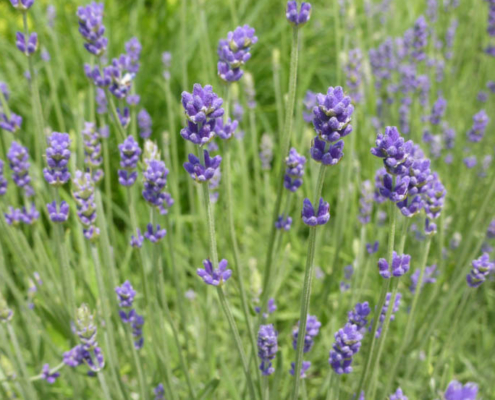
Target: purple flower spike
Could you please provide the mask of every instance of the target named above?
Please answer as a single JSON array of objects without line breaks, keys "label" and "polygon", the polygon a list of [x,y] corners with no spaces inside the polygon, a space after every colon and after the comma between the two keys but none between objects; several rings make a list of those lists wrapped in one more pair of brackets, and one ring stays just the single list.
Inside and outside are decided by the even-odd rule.
[{"label": "purple flower spike", "polygon": [[305,224],[309,226],[324,225],[329,221],[330,217],[329,208],[330,208],[329,203],[325,202],[322,197],[320,199],[317,212],[316,213],[314,209],[312,204],[310,200],[306,198],[303,203],[302,215],[302,219]]},{"label": "purple flower spike", "polygon": [[392,260],[392,266],[390,270],[387,260],[383,258],[379,259],[378,264],[380,274],[383,278],[388,279],[393,275],[395,277],[400,277],[407,273],[410,267],[410,261],[411,257],[407,254],[403,255],[398,255],[394,250]]},{"label": "purple flower spike", "polygon": [[372,184],[369,180],[366,180],[361,183],[361,196],[359,202],[360,206],[358,220],[363,224],[368,224],[371,220],[371,215],[373,206],[374,196]]},{"label": "purple flower spike", "polygon": [[144,234],[144,237],[148,240],[153,243],[157,243],[158,242],[164,238],[167,232],[165,229],[161,229],[160,225],[156,225],[156,229],[155,231],[153,226],[150,222],[147,226],[147,229]]},{"label": "purple flower spike", "polygon": [[84,363],[84,350],[82,345],[77,345],[70,350],[64,353],[63,358],[63,360],[64,364],[72,368],[74,368]]},{"label": "purple flower spike", "polygon": [[413,40],[412,44],[413,50],[411,54],[414,60],[418,61],[422,61],[426,59],[425,49],[427,45],[428,35],[428,26],[424,17],[425,16],[420,16],[416,21],[413,30]]},{"label": "purple flower spike", "polygon": [[439,217],[444,204],[446,194],[446,190],[436,173],[432,173],[432,178],[426,185],[423,193],[424,199],[424,205],[426,214],[429,219],[435,219]]},{"label": "purple flower spike", "polygon": [[224,115],[224,111],[221,107],[224,101],[214,93],[211,85],[207,85],[203,87],[199,84],[195,84],[192,93],[184,92],[182,94],[182,104],[185,110],[186,118],[195,124],[201,124],[207,121],[213,120]]},{"label": "purple flower spike", "polygon": [[13,141],[7,155],[9,162],[9,166],[12,172],[12,178],[15,184],[20,188],[24,189],[24,192],[27,197],[34,195],[34,191],[31,185],[31,178],[29,174],[29,168],[30,166],[28,153],[27,148],[14,141]]},{"label": "purple flower spike", "polygon": [[121,110],[120,108],[117,108],[118,118],[119,116],[119,121],[122,127],[125,129],[129,126],[130,120],[131,120],[130,111],[128,107],[124,107],[122,111]]},{"label": "purple flower spike", "polygon": [[23,119],[22,117],[14,113],[11,113],[10,118],[9,120],[6,115],[0,112],[0,128],[8,131],[12,133],[16,133],[21,127]]},{"label": "purple flower spike", "polygon": [[373,243],[368,243],[367,242],[366,247],[368,254],[374,254],[378,251],[379,247],[379,243],[380,242],[376,241]]},{"label": "purple flower spike", "polygon": [[466,383],[464,386],[459,382],[454,380],[450,382],[446,391],[444,395],[445,400],[476,400],[478,392],[478,385],[474,383],[470,382]]},{"label": "purple flower spike", "polygon": [[257,342],[258,348],[258,355],[261,360],[259,368],[264,376],[272,375],[275,370],[272,366],[272,361],[276,356],[278,349],[278,332],[274,328],[272,324],[267,325],[261,325],[259,329]]},{"label": "purple flower spike", "polygon": [[152,121],[151,117],[148,112],[144,109],[143,109],[138,113],[137,118],[137,120],[140,132],[140,137],[144,139],[146,139],[150,137],[152,133]]},{"label": "purple flower spike", "polygon": [[210,155],[206,149],[204,152],[205,165],[202,165],[200,161],[197,157],[192,154],[188,155],[189,162],[184,163],[184,168],[196,182],[201,183],[208,181],[212,179],[214,175],[216,170],[219,169],[222,160],[221,156],[216,156],[210,159]]},{"label": "purple flower spike", "polygon": [[141,248],[143,244],[144,238],[141,233],[141,231],[138,227],[137,229],[136,236],[133,235],[131,236],[130,245],[135,248]]},{"label": "purple flower spike", "polygon": [[293,25],[297,26],[302,25],[308,22],[310,18],[311,10],[311,3],[302,2],[299,13],[297,3],[298,2],[292,0],[287,2],[286,15],[287,20]]},{"label": "purple flower spike", "polygon": [[320,138],[328,142],[333,143],[337,142],[342,138],[348,135],[352,132],[351,119],[354,109],[350,97],[345,95],[342,87],[329,87],[326,95],[320,93],[316,96],[317,104],[313,109],[313,125]]},{"label": "purple flower spike", "polygon": [[11,3],[13,7],[21,11],[25,11],[32,7],[33,3],[34,5],[34,0],[10,0]]},{"label": "purple flower spike", "polygon": [[[270,314],[274,313],[277,309],[277,307],[275,303],[275,299],[274,298],[270,298],[268,301],[267,306],[267,310],[268,312],[263,313],[263,318],[266,319],[268,318],[269,314]],[[258,315],[260,313],[261,309],[260,307],[255,307],[255,311]]]},{"label": "purple flower spike", "polygon": [[124,169],[118,171],[119,179],[119,183],[124,186],[132,186],[137,178],[137,173],[135,170],[137,166],[141,152],[139,145],[132,136],[128,136],[123,143],[118,146],[120,153],[120,159],[121,157],[120,167]]},{"label": "purple flower spike", "polygon": [[[385,320],[390,301],[392,294],[391,292],[388,292],[386,296],[386,300],[384,305],[381,311],[379,319],[379,326],[376,332],[376,338],[380,337],[382,329],[383,324]],[[397,293],[392,310],[392,315],[391,313],[390,321],[393,321],[395,318],[395,314],[399,309],[402,296],[401,293]],[[372,325],[369,326],[369,331],[373,330],[372,329]]]},{"label": "purple flower spike", "polygon": [[34,32],[30,34],[28,38],[21,32],[16,32],[16,45],[19,50],[27,56],[31,55],[37,50],[38,46],[38,38],[37,33]]},{"label": "purple flower spike", "polygon": [[282,229],[286,231],[289,231],[291,227],[293,220],[290,216],[284,217],[284,215],[280,215],[275,223],[276,230],[277,229]]},{"label": "purple flower spike", "polygon": [[53,203],[47,203],[47,208],[50,220],[53,222],[58,223],[62,223],[67,221],[69,216],[69,206],[65,201],[61,201],[59,209],[56,201],[51,202]]},{"label": "purple flower spike", "polygon": [[488,116],[485,111],[486,110],[482,110],[473,116],[473,124],[472,128],[468,131],[468,140],[472,142],[480,142],[483,138],[485,134],[486,128],[490,120]]},{"label": "purple flower spike", "polygon": [[[304,343],[303,352],[305,353],[309,352],[312,348],[314,344],[314,340],[318,333],[322,323],[317,320],[316,316],[307,315],[307,319],[306,332],[304,338]],[[297,350],[297,344],[299,329],[300,322],[298,322],[298,325],[294,328],[292,333],[293,339],[293,346],[294,350]]]},{"label": "purple flower spike", "polygon": [[344,142],[341,140],[334,144],[328,143],[325,141],[319,139],[317,135],[313,140],[313,144],[310,150],[311,158],[317,162],[320,162],[324,165],[337,165],[341,161],[344,156],[344,152],[342,151],[344,148]]},{"label": "purple flower spike", "polygon": [[400,388],[398,388],[394,394],[390,395],[389,400],[408,400],[408,396],[407,398],[403,393],[402,389]]},{"label": "purple flower spike", "polygon": [[477,259],[472,261],[472,268],[470,272],[466,277],[468,285],[473,288],[477,288],[485,281],[488,276],[495,268],[495,263],[491,262],[490,258],[488,253],[484,253],[481,257]]},{"label": "purple flower spike", "polygon": [[238,126],[238,121],[234,120],[232,121],[229,117],[227,120],[225,124],[224,123],[223,118],[217,118],[215,124],[214,132],[220,139],[224,140],[228,140],[232,138],[235,134],[235,132]]},{"label": "purple flower spike", "polygon": [[46,158],[48,167],[43,170],[44,177],[48,184],[55,186],[61,186],[68,182],[71,176],[70,172],[68,172],[68,164],[71,153],[69,149],[70,143],[71,142],[68,133],[63,133],[53,132],[47,139],[48,146],[46,150]]},{"label": "purple flower spike", "polygon": [[386,198],[396,203],[402,201],[407,197],[410,180],[409,176],[397,176],[396,178],[395,187],[392,176],[386,173],[383,177],[383,180],[378,187],[381,195]]},{"label": "purple flower spike", "polygon": [[163,400],[165,399],[164,394],[165,396],[165,392],[163,384],[160,383],[160,384],[155,387],[153,391],[153,392],[155,396],[155,400]]},{"label": "purple flower spike", "polygon": [[362,333],[364,333],[368,324],[368,316],[370,315],[371,311],[370,307],[368,302],[364,302],[362,303],[357,303],[354,309],[348,312],[348,323],[356,326],[358,330]]},{"label": "purple flower spike", "polygon": [[295,148],[291,148],[288,157],[286,157],[285,162],[287,166],[286,171],[284,178],[284,185],[287,190],[294,192],[302,185],[302,178],[304,174],[304,166],[306,162],[306,158],[298,154]]},{"label": "purple flower spike", "polygon": [[22,214],[20,209],[16,209],[9,205],[8,212],[4,213],[5,218],[8,225],[13,226],[18,226],[22,219]]},{"label": "purple flower spike", "polygon": [[0,196],[2,196],[6,194],[8,185],[8,181],[7,180],[4,176],[4,163],[1,159],[0,161]]},{"label": "purple flower spike", "polygon": [[384,159],[384,165],[388,172],[397,175],[403,174],[406,170],[410,163],[409,157],[413,147],[413,142],[409,141],[405,142],[396,127],[386,127],[385,134],[378,134],[376,141],[376,147],[371,149],[371,153],[377,157]]},{"label": "purple flower spike", "polygon": [[432,110],[430,117],[430,122],[435,125],[437,125],[440,123],[445,111],[447,105],[447,101],[441,95],[434,104]]},{"label": "purple flower spike", "polygon": [[303,117],[304,121],[308,123],[312,123],[313,121],[313,111],[312,113],[313,108],[317,105],[316,97],[316,93],[312,92],[313,91],[308,90],[304,98],[303,103],[304,108],[303,113]]},{"label": "purple flower spike", "polygon": [[[423,287],[426,283],[431,284],[436,282],[436,275],[437,277],[439,271],[436,270],[437,266],[434,264],[434,265],[425,267],[425,270],[422,281],[422,285]],[[415,271],[411,277],[411,282],[412,280],[411,286],[409,288],[413,294],[416,290],[418,284],[420,272],[419,268],[415,270]]]},{"label": "purple flower spike", "polygon": [[197,271],[197,275],[202,278],[205,283],[209,285],[217,286],[221,286],[230,278],[232,274],[232,270],[226,268],[228,264],[227,260],[223,259],[219,262],[217,269],[213,269],[213,264],[209,259],[203,260],[204,269],[198,268]]},{"label": "purple flower spike", "polygon": [[49,364],[44,364],[42,371],[42,379],[46,380],[49,384],[53,384],[60,375],[60,373],[59,372],[55,372],[51,373],[50,370]]},{"label": "purple flower spike", "polygon": [[353,357],[360,349],[363,336],[360,332],[357,326],[349,323],[348,323],[335,334],[335,342],[329,356],[329,363],[335,372],[340,375],[352,372],[352,365]]},{"label": "purple flower spike", "polygon": [[22,207],[21,212],[21,220],[24,224],[28,225],[32,224],[38,220],[40,215],[36,208],[34,203],[32,203],[30,209],[25,208],[27,207]]},{"label": "purple flower spike", "polygon": [[103,37],[105,30],[103,23],[103,15],[104,7],[103,3],[92,2],[92,3],[86,6],[78,8],[77,15],[79,22],[79,31],[86,42],[84,46],[89,53],[98,56],[102,56],[106,50],[108,42],[107,38]]},{"label": "purple flower spike", "polygon": [[[306,378],[306,373],[309,369],[311,365],[311,362],[309,361],[303,361],[302,364],[301,369],[300,376],[302,379]],[[291,362],[291,370],[289,371],[292,376],[296,375],[295,374],[295,362]]]},{"label": "purple flower spike", "polygon": [[145,180],[144,187],[142,194],[145,200],[152,205],[157,207],[161,206],[166,197],[164,190],[167,183],[167,178],[169,171],[166,167],[164,161],[152,160],[147,163],[147,168],[143,173]]},{"label": "purple flower spike", "polygon": [[122,285],[115,288],[115,291],[118,297],[119,305],[119,307],[125,308],[129,308],[132,307],[136,293],[136,292],[133,288],[130,282],[127,279]]},{"label": "purple flower spike", "polygon": [[139,95],[135,94],[133,95],[128,95],[126,99],[127,104],[130,106],[135,106],[139,104],[141,99],[141,98]]}]

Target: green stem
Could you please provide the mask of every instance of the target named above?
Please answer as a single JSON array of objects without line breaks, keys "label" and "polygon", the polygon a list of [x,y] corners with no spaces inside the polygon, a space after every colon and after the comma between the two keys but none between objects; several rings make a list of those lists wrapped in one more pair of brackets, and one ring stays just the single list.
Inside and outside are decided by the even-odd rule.
[{"label": "green stem", "polygon": [[105,379],[104,372],[102,371],[100,371],[97,375],[101,386],[106,400],[112,400],[111,394]]},{"label": "green stem", "polygon": [[261,304],[261,310],[265,309],[270,295],[267,290],[271,277],[272,261],[277,230],[274,224],[279,215],[282,201],[283,189],[283,178],[285,171],[283,159],[288,154],[293,124],[293,117],[295,100],[297,83],[297,76],[299,33],[297,26],[293,28],[290,70],[289,85],[289,89],[287,107],[287,111],[285,117],[284,128],[281,132],[282,138],[279,138],[279,142],[282,144],[280,153],[283,157],[279,162],[280,165],[278,178],[277,195],[271,221],[271,230],[269,239],[264,272],[263,292]]},{"label": "green stem", "polygon": [[111,94],[108,89],[105,89],[106,96],[110,105],[110,108],[112,113],[114,125],[115,126],[117,127],[117,130],[120,136],[120,141],[124,141],[126,137],[126,133],[120,122],[120,121],[116,107],[114,100]]},{"label": "green stem", "polygon": [[56,115],[59,128],[62,132],[66,132],[66,128],[64,119],[60,103],[59,97],[57,93],[57,87],[56,83],[54,79],[53,73],[50,62],[46,62],[46,70],[50,87],[50,94],[52,101],[54,105]]},{"label": "green stem", "polygon": [[[294,384],[291,399],[297,400],[299,392],[301,369],[302,367],[304,343],[307,321],[307,317],[309,310],[313,278],[314,276],[314,259],[315,253],[317,225],[310,228],[308,243],[308,250],[306,263],[304,280],[301,297],[301,308],[299,322],[299,331],[296,349],[296,356],[294,376]],[[318,203],[321,195],[326,169],[325,165],[321,164],[319,171],[315,194],[314,207],[318,207]]]},{"label": "green stem", "polygon": [[268,376],[263,376],[262,381],[263,382],[262,385],[263,388],[262,393],[262,399],[265,400],[269,400],[270,396],[269,387],[269,383]]},{"label": "green stem", "polygon": [[129,344],[132,350],[132,354],[135,366],[137,371],[140,391],[140,398],[144,400],[148,400],[148,392],[146,382],[144,378],[143,371],[140,358],[137,350],[134,344],[134,339],[132,335],[131,328],[130,326],[126,326],[126,328]]},{"label": "green stem", "polygon": [[64,298],[67,303],[66,304],[69,308],[69,315],[71,316],[75,315],[76,308],[76,304],[74,292],[74,288],[73,283],[71,278],[70,263],[68,258],[67,251],[65,245],[65,241],[63,228],[62,224],[56,223],[54,227],[55,233],[55,239],[57,243],[59,258],[61,275],[62,277]]}]

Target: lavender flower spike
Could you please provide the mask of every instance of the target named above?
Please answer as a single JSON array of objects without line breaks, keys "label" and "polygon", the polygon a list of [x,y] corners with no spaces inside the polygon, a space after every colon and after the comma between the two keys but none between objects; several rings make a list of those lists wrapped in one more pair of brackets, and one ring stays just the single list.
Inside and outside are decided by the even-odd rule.
[{"label": "lavender flower spike", "polygon": [[84,173],[78,170],[73,181],[73,196],[77,204],[77,214],[81,223],[85,226],[83,231],[84,235],[88,240],[95,241],[99,235],[99,229],[94,225],[96,221],[96,207],[94,189],[95,191],[93,179],[89,173]]},{"label": "lavender flower spike", "polygon": [[208,259],[203,261],[204,269],[198,268],[197,271],[197,275],[202,278],[205,283],[209,285],[217,286],[221,286],[230,278],[232,274],[232,270],[226,268],[228,264],[227,260],[223,259],[219,262],[217,269],[213,269],[212,262]]},{"label": "lavender flower spike", "polygon": [[298,13],[298,7],[296,1],[291,0],[287,2],[286,15],[287,20],[293,25],[297,26],[302,25],[308,22],[310,18],[311,10],[311,4],[305,2],[301,3],[300,11]]},{"label": "lavender flower spike", "polygon": [[310,154],[313,160],[317,162],[321,163],[326,166],[332,166],[338,164],[342,159],[344,155],[343,151],[344,145],[344,141],[339,141],[334,144],[328,143],[324,140],[321,140],[317,135],[313,140],[312,145],[310,149]]},{"label": "lavender flower spike", "polygon": [[51,202],[53,203],[48,203],[47,206],[49,217],[52,222],[59,223],[66,222],[68,218],[69,214],[69,206],[65,201],[61,201],[59,209],[56,201]]},{"label": "lavender flower spike", "polygon": [[394,394],[390,395],[389,400],[408,400],[408,397],[404,395],[402,389],[400,388],[398,388]]},{"label": "lavender flower spike", "polygon": [[20,188],[24,189],[25,195],[29,197],[34,195],[34,191],[31,185],[31,178],[29,174],[29,168],[30,166],[28,153],[27,148],[21,145],[17,142],[13,141],[7,155],[9,162],[9,166],[12,172],[12,178],[15,184]]},{"label": "lavender flower spike", "polygon": [[371,153],[377,157],[382,158],[384,162],[384,165],[388,172],[397,175],[402,175],[408,166],[408,159],[413,147],[413,142],[409,141],[405,142],[396,127],[386,127],[385,134],[378,134],[376,141],[376,147],[371,149]]},{"label": "lavender flower spike", "polygon": [[272,324],[267,325],[261,325],[259,329],[257,342],[258,348],[258,355],[261,360],[260,369],[263,375],[267,376],[272,374],[275,370],[272,366],[272,361],[276,356],[278,349],[278,332],[274,328]]},{"label": "lavender flower spike", "polygon": [[48,145],[46,152],[46,156],[48,167],[43,170],[45,179],[50,185],[57,186],[61,186],[68,182],[71,176],[70,172],[68,172],[68,164],[71,153],[69,149],[70,143],[70,139],[68,133],[62,133],[54,132],[47,138]]},{"label": "lavender flower spike", "polygon": [[305,224],[309,226],[323,225],[327,223],[330,218],[329,207],[329,203],[325,202],[321,197],[319,202],[318,209],[315,213],[315,211],[312,204],[310,200],[306,198],[303,203],[302,215],[302,219]]},{"label": "lavender flower spike", "polygon": [[4,163],[1,159],[0,161],[0,196],[2,196],[6,194],[8,185],[8,181],[7,180],[4,176]]},{"label": "lavender flower spike", "polygon": [[407,273],[410,267],[410,261],[411,257],[407,254],[403,255],[399,255],[393,250],[392,265],[390,270],[387,260],[381,257],[378,262],[379,272],[383,278],[388,279],[393,275],[395,277],[400,277]]},{"label": "lavender flower spike", "polygon": [[354,309],[348,312],[348,323],[356,326],[361,333],[365,333],[366,327],[368,323],[368,316],[370,315],[371,311],[370,307],[368,302],[364,302],[362,303],[357,303]]},{"label": "lavender flower spike", "polygon": [[476,400],[478,392],[478,385],[474,383],[470,382],[466,383],[464,386],[459,382],[454,380],[450,382],[446,391],[444,395],[445,400]]},{"label": "lavender flower spike", "polygon": [[148,112],[144,109],[143,109],[138,113],[137,118],[137,120],[140,132],[140,137],[144,139],[146,139],[150,137],[152,133],[152,121],[151,117]]},{"label": "lavender flower spike", "polygon": [[137,229],[136,236],[132,235],[131,237],[130,244],[133,248],[141,248],[143,244],[144,238],[141,233],[141,231],[138,227]]},{"label": "lavender flower spike", "polygon": [[141,150],[138,144],[132,136],[128,136],[123,143],[118,146],[120,153],[120,159],[121,157],[120,167],[124,169],[118,171],[119,183],[124,186],[132,186],[135,182],[137,178],[137,171],[135,171],[141,154]]},{"label": "lavender flower spike", "polygon": [[363,336],[359,331],[358,326],[348,323],[335,334],[335,342],[329,356],[329,363],[335,372],[340,375],[352,372],[352,365],[353,357],[360,349]]},{"label": "lavender flower spike", "polygon": [[156,243],[163,239],[166,235],[167,231],[165,229],[161,229],[161,225],[156,225],[156,230],[154,227],[150,222],[147,226],[147,229],[144,234],[144,237],[152,243]]},{"label": "lavender flower spike", "polygon": [[78,8],[77,15],[79,22],[79,31],[85,40],[87,42],[83,45],[89,53],[98,56],[102,56],[106,50],[108,42],[107,38],[103,37],[105,30],[103,23],[103,15],[104,7],[103,3],[92,2],[92,3],[86,6]]},{"label": "lavender flower spike", "polygon": [[115,288],[115,291],[118,297],[119,305],[119,307],[127,308],[128,307],[132,307],[136,293],[136,292],[133,288],[130,282],[127,279],[122,285]]},{"label": "lavender flower spike", "polygon": [[484,253],[481,257],[477,259],[472,261],[472,268],[470,272],[466,277],[467,283],[469,287],[475,288],[479,287],[486,279],[491,272],[495,269],[495,263],[490,261],[490,257],[488,253]]},{"label": "lavender flower spike", "polygon": [[38,48],[38,38],[37,33],[34,32],[29,35],[29,37],[20,32],[16,32],[16,45],[19,50],[27,56],[31,56]]},{"label": "lavender flower spike", "polygon": [[[303,352],[306,353],[310,351],[314,344],[314,338],[318,335],[321,324],[315,316],[308,315],[307,317],[306,334],[305,332]],[[294,350],[297,350],[297,343],[299,331],[299,321],[298,324],[294,329],[292,334],[293,338],[293,346]]]},{"label": "lavender flower spike", "polygon": [[216,156],[211,158],[207,150],[203,151],[205,162],[204,166],[200,161],[195,155],[191,154],[188,155],[189,162],[184,163],[184,168],[196,182],[201,183],[208,181],[212,179],[214,175],[216,170],[219,169],[222,160],[221,156]]},{"label": "lavender flower spike", "polygon": [[[22,117],[16,114],[11,112],[9,120],[6,115],[0,112],[0,128],[12,133],[16,133],[21,127],[23,119]],[[0,106],[0,110],[1,112],[1,108]]]},{"label": "lavender flower spike", "polygon": [[[167,183],[167,178],[169,171],[166,167],[164,162],[159,160],[147,160],[147,168],[143,173],[145,181],[144,184],[144,188],[142,192],[143,197],[148,203],[157,207],[161,206],[166,198],[166,194],[163,192]],[[146,149],[145,151],[145,158],[146,156]]]},{"label": "lavender flower spike", "polygon": [[284,185],[287,190],[294,192],[302,185],[302,178],[304,174],[304,166],[306,162],[306,158],[298,154],[295,148],[291,148],[288,156],[286,157],[285,162],[287,166],[286,171],[284,178]]},{"label": "lavender flower spike", "polygon": [[472,128],[468,131],[468,140],[472,142],[480,142],[483,138],[485,134],[486,128],[490,120],[488,116],[485,111],[486,110],[482,110],[473,116],[473,124]]},{"label": "lavender flower spike", "polygon": [[[301,371],[300,376],[302,379],[306,378],[306,373],[309,369],[311,366],[311,362],[309,361],[303,361],[301,367]],[[292,376],[296,375],[295,374],[295,362],[291,362],[291,370],[289,371]]]},{"label": "lavender flower spike", "polygon": [[43,380],[46,380],[49,384],[53,384],[60,375],[60,373],[59,372],[55,372],[51,373],[50,370],[49,364],[44,364],[42,369],[42,373],[41,375]]},{"label": "lavender flower spike", "polygon": [[21,11],[26,11],[30,8],[31,8],[34,3],[34,0],[10,0],[11,3],[13,7]]}]

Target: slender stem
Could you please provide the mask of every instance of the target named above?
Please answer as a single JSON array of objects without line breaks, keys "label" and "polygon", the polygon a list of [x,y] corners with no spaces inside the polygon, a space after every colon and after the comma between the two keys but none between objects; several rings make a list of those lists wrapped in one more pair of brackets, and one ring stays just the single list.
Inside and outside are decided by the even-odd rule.
[{"label": "slender stem", "polygon": [[140,358],[137,349],[135,348],[134,339],[131,330],[131,326],[126,326],[126,332],[131,349],[134,362],[135,366],[137,370],[139,384],[140,392],[140,397],[144,400],[148,399],[148,394],[146,382],[144,376]]},{"label": "slender stem", "polygon": [[62,224],[57,223],[54,227],[55,235],[55,239],[57,243],[59,257],[60,267],[63,285],[63,291],[66,303],[69,308],[69,315],[71,316],[75,315],[76,308],[76,304],[74,292],[74,288],[73,283],[71,277],[70,265],[65,244],[64,232]]},{"label": "slender stem", "polygon": [[110,392],[110,391],[106,382],[105,375],[103,371],[100,371],[97,375],[104,394],[106,400],[111,400],[112,398]]},{"label": "slender stem", "polygon": [[[310,227],[308,243],[308,249],[303,287],[301,297],[301,307],[299,323],[299,331],[296,349],[296,357],[294,375],[294,384],[291,398],[294,400],[298,399],[301,372],[303,357],[304,342],[307,322],[307,317],[309,310],[313,278],[314,276],[314,261],[316,242],[316,237],[317,227]],[[315,195],[314,207],[318,207],[318,203],[322,190],[326,168],[322,163],[319,170],[319,171]]]},{"label": "slender stem", "polygon": [[[382,285],[382,291],[380,295],[379,300],[375,309],[372,328],[372,335],[367,358],[362,371],[358,388],[357,393],[361,393],[362,390],[366,391],[367,384],[369,373],[372,374],[370,369],[372,361],[372,356],[374,352],[374,348],[376,343],[376,334],[379,324],[379,317],[385,303],[388,290],[390,286],[390,279],[385,279]],[[393,252],[395,237],[396,220],[397,210],[395,203],[391,202],[390,205],[390,214],[391,216],[390,225],[388,247],[388,255],[389,265],[391,265],[392,256]]]},{"label": "slender stem", "polygon": [[235,344],[243,365],[244,372],[246,377],[249,394],[251,399],[255,400],[256,398],[254,387],[252,380],[250,375],[248,362],[245,354],[239,332],[227,299],[222,288],[223,287],[218,286],[217,291],[218,295],[222,308],[227,319],[233,336]]},{"label": "slender stem", "polygon": [[269,387],[269,383],[268,376],[263,376],[262,379],[262,387],[263,385],[262,398],[264,400],[269,400],[270,396]]},{"label": "slender stem", "polygon": [[62,132],[66,132],[66,128],[64,119],[60,103],[59,97],[57,93],[57,86],[54,79],[53,72],[50,62],[46,62],[46,70],[50,87],[50,96],[54,105],[56,115],[59,128]]},{"label": "slender stem", "polygon": [[120,136],[120,141],[124,141],[126,137],[126,133],[120,122],[120,121],[115,104],[114,100],[111,94],[108,89],[105,89],[106,95],[107,98],[110,105],[110,108],[112,113],[114,125],[117,127],[117,130]]},{"label": "slender stem", "polygon": [[260,166],[260,161],[258,155],[258,138],[256,122],[256,115],[254,109],[249,108],[249,116],[250,132],[252,153],[252,157],[254,181],[254,185],[252,189],[256,196],[254,196],[256,200],[253,204],[253,210],[255,207],[256,214],[261,220],[260,214],[262,211],[261,205],[261,201]]},{"label": "slender stem", "polygon": [[[287,111],[285,117],[284,128],[281,132],[282,138],[279,138],[279,142],[282,144],[280,154],[284,157],[288,154],[293,124],[293,118],[297,81],[297,77],[299,33],[297,26],[293,28],[290,70],[289,85],[289,89],[287,107]],[[271,221],[271,231],[269,239],[264,272],[263,293],[261,305],[261,309],[265,309],[268,301],[269,295],[267,288],[270,281],[271,275],[272,261],[277,230],[274,224],[279,215],[282,201],[283,189],[284,164],[283,159],[278,163],[280,164],[278,180],[277,195]]]}]

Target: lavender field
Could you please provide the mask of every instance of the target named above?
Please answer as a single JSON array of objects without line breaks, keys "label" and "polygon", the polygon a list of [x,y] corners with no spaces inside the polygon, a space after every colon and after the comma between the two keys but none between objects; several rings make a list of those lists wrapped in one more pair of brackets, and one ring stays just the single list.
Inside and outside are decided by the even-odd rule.
[{"label": "lavender field", "polygon": [[310,3],[278,0],[111,0],[0,0],[0,399],[209,400],[495,400],[495,86],[495,0],[315,0]]}]

